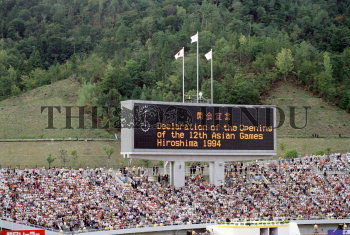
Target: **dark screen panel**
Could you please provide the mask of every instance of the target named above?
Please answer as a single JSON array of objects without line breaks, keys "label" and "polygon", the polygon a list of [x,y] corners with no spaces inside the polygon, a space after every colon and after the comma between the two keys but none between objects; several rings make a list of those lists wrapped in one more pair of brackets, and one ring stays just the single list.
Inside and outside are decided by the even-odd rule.
[{"label": "dark screen panel", "polygon": [[274,150],[273,107],[267,107],[217,106],[172,105],[158,104],[134,103],[134,149],[185,149],[208,150]]}]

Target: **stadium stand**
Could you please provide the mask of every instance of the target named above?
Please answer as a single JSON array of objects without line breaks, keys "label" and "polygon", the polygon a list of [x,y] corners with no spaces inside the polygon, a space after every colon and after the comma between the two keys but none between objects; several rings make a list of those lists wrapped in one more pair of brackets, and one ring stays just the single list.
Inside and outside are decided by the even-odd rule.
[{"label": "stadium stand", "polygon": [[70,169],[60,168],[14,169],[4,168],[0,169],[0,218],[12,222],[62,231],[110,230],[141,227],[191,224],[215,222],[226,222],[250,220],[319,219],[341,219],[350,218],[350,184],[349,165],[350,153],[321,156],[310,155],[302,158],[264,161],[260,162],[236,162],[226,164],[226,182],[224,186],[216,187],[208,184],[200,173],[187,176],[186,187],[176,188],[166,185],[166,177],[160,177],[160,181],[150,180],[152,172],[141,167],[131,171],[124,168],[119,171],[100,169]]}]

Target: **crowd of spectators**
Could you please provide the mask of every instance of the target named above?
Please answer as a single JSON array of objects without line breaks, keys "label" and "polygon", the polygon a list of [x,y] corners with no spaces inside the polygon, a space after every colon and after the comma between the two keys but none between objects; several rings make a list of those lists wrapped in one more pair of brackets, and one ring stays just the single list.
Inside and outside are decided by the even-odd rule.
[{"label": "crowd of spectators", "polygon": [[[186,178],[186,187],[175,188],[151,176],[154,174],[159,175],[159,171],[149,170],[142,167],[130,169],[124,167],[118,171],[99,169],[68,169],[62,168],[40,169],[14,169],[4,168],[0,169],[0,218],[19,223],[66,231],[79,230],[91,230],[120,229],[134,227],[174,225],[193,223],[205,223],[219,221],[277,219],[309,219],[332,218],[350,218],[350,195],[349,154],[335,154],[324,156],[308,156],[297,159],[288,159],[257,162],[236,162],[225,165],[226,183],[222,186],[215,186],[208,184],[202,170],[194,172]],[[129,180],[121,181],[122,176]]]},{"label": "crowd of spectators", "polygon": [[346,168],[348,162],[349,164],[349,160],[350,156],[346,155],[342,156],[339,154],[331,154],[333,155],[328,155],[320,157],[319,157],[318,161],[316,161],[317,166],[320,171],[344,171]]}]

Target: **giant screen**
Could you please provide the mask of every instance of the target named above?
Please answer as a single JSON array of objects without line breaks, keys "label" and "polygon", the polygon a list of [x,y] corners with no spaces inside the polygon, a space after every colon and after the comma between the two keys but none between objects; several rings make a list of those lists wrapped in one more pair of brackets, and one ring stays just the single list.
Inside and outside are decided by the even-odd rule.
[{"label": "giant screen", "polygon": [[196,104],[176,103],[133,101],[132,110],[131,109],[133,122],[132,134],[133,150],[208,150],[213,152],[222,150],[231,151],[257,151],[261,150],[268,151],[275,151],[275,131],[274,126],[275,106],[256,106]]}]

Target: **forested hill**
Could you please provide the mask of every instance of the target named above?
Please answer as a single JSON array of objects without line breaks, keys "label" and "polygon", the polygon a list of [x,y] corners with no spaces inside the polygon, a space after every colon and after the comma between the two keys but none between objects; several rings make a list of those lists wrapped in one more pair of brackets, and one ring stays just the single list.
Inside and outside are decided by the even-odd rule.
[{"label": "forested hill", "polygon": [[259,103],[261,95],[269,91],[270,85],[278,80],[285,79],[304,85],[307,89],[344,109],[350,110],[350,0],[225,0],[219,1],[169,0],[165,1],[143,0],[0,0],[0,99],[19,94],[24,91],[72,76],[80,80],[83,85],[80,94],[80,104],[113,105],[126,98],[180,101],[181,97],[181,60],[175,60],[174,55],[184,46],[186,55],[185,59],[186,93],[191,94],[195,88],[196,69],[195,44],[190,44],[190,37],[199,31],[200,69],[200,84],[205,96],[209,96],[210,66],[203,55],[212,48],[214,57],[215,103]]}]

